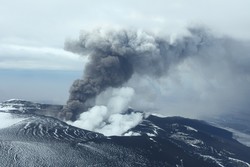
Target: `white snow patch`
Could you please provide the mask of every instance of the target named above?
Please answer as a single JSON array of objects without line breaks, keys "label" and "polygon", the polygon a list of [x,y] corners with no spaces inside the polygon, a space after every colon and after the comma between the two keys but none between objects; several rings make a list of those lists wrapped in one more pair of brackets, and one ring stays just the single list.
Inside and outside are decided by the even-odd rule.
[{"label": "white snow patch", "polygon": [[151,133],[147,133],[146,132],[147,136],[151,136],[152,137],[157,135]]},{"label": "white snow patch", "polygon": [[0,129],[6,128],[15,124],[24,120],[26,119],[24,118],[15,118],[9,113],[4,113],[0,112],[0,121],[1,119],[0,124]]},{"label": "white snow patch", "polygon": [[150,124],[155,128],[153,130],[156,135],[158,134],[158,131],[156,130],[160,130],[165,131],[165,130],[153,124]]},{"label": "white snow patch", "polygon": [[228,156],[229,160],[230,160],[234,161],[238,163],[241,163],[247,166],[248,167],[250,167],[250,164],[244,161],[237,159],[229,157]]},{"label": "white snow patch", "polygon": [[168,116],[157,113],[151,113],[151,115],[156,116],[162,118],[166,118]]},{"label": "white snow patch", "polygon": [[153,138],[149,138],[149,140],[153,141],[153,142],[157,143]]},{"label": "white snow patch", "polygon": [[165,130],[153,124],[152,125],[153,127],[160,130]]},{"label": "white snow patch", "polygon": [[220,160],[213,157],[209,155],[204,155],[200,154],[200,156],[204,158],[206,161],[206,159],[210,159],[220,166],[222,167],[226,167],[225,166],[221,164]]},{"label": "white snow patch", "polygon": [[12,103],[16,100],[18,99],[11,99],[9,100],[8,100],[2,103],[0,103],[0,111],[9,112],[14,111],[12,110],[17,110],[21,112],[24,112],[24,104],[18,103]]},{"label": "white snow patch", "polygon": [[9,112],[13,110],[15,110],[17,109],[12,106],[0,106],[0,111]]},{"label": "white snow patch", "polygon": [[157,129],[153,129],[154,135],[157,135],[158,134]]},{"label": "white snow patch", "polygon": [[188,129],[187,130],[191,131],[198,132],[198,130],[189,126],[184,126]]},{"label": "white snow patch", "polygon": [[126,133],[125,132],[124,136],[141,136],[141,134],[137,132],[134,132],[130,131]]},{"label": "white snow patch", "polygon": [[21,99],[8,99],[10,100],[6,100],[5,102],[9,102],[18,101],[25,101]]},{"label": "white snow patch", "polygon": [[169,137],[180,141],[186,142],[185,143],[192,146],[193,147],[200,148],[200,145],[203,145],[204,143],[203,141],[196,139],[185,133],[181,132],[178,132],[174,134]]}]

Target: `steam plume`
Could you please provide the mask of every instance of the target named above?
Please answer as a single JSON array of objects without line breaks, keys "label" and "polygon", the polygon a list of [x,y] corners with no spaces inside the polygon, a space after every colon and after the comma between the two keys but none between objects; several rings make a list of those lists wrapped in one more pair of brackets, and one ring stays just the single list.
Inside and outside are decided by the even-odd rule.
[{"label": "steam plume", "polygon": [[173,42],[170,42],[169,38],[155,35],[141,31],[120,30],[106,31],[102,29],[89,32],[83,32],[80,36],[78,40],[73,40],[65,42],[65,49],[69,51],[83,55],[89,55],[90,61],[86,66],[83,79],[79,79],[74,82],[70,90],[70,96],[67,105],[64,109],[64,115],[67,119],[76,120],[80,113],[84,112],[89,108],[88,103],[108,87],[119,87],[129,80],[134,73],[137,73],[141,75],[147,75],[151,77],[159,77],[167,74],[169,67],[179,62],[185,58],[192,55],[197,55],[201,47],[209,44],[209,37],[202,29],[189,29],[189,35]]}]

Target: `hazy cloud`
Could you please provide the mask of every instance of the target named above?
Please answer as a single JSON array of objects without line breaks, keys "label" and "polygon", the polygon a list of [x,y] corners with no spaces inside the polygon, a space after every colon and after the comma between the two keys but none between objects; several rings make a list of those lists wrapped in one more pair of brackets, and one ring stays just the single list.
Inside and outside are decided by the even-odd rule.
[{"label": "hazy cloud", "polygon": [[39,2],[28,0],[24,0],[21,2],[14,0],[9,0],[2,3],[0,7],[0,18],[1,30],[0,34],[1,40],[20,39],[24,42],[31,44],[45,45],[50,46],[63,46],[62,41],[67,37],[76,36],[81,29],[90,29],[97,26],[109,26],[132,27],[142,29],[166,31],[173,33],[177,31],[182,31],[184,27],[190,24],[204,24],[211,28],[217,32],[229,34],[235,37],[250,38],[248,31],[250,27],[248,7],[250,3],[248,0],[235,1],[219,0],[202,1],[196,0],[181,0],[177,1],[165,0],[152,1],[154,0],[140,0],[136,1],[128,0],[118,1],[112,0],[102,1],[92,0],[94,1],[78,0],[73,1],[59,0],[50,1],[46,0]]},{"label": "hazy cloud", "polygon": [[82,70],[82,66],[88,61],[87,58],[81,58],[77,55],[70,52],[64,51],[63,49],[59,49],[46,47],[40,47],[16,45],[0,45],[0,69],[31,69],[58,70]]},{"label": "hazy cloud", "polygon": [[250,90],[249,86],[250,82],[250,70],[249,66],[250,62],[250,43],[237,40],[225,37],[219,38],[213,40],[210,46],[203,48],[198,55],[189,57],[179,64],[171,69],[168,76],[156,80],[148,77],[143,77],[136,74],[127,85],[134,88],[136,93],[134,98],[139,100],[130,105],[137,109],[147,110],[152,112],[156,111],[168,115],[182,115],[188,117],[200,117],[218,115],[231,112],[247,112],[250,106],[248,100],[250,97]]}]

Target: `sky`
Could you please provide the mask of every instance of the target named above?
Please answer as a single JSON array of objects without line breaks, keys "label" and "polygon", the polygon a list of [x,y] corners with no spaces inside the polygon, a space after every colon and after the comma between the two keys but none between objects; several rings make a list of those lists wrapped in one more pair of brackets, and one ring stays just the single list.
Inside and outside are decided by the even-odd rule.
[{"label": "sky", "polygon": [[[6,1],[0,0],[0,72],[1,76],[0,89],[0,101],[12,98],[18,98],[35,101],[64,104],[68,97],[68,90],[74,79],[82,76],[83,67],[88,60],[76,54],[64,50],[65,39],[78,38],[80,32],[84,30],[91,30],[97,28],[121,28],[145,30],[174,37],[186,33],[186,27],[199,26],[204,26],[217,36],[227,36],[236,40],[244,41],[244,45],[249,46],[250,35],[249,31],[250,27],[249,0],[212,0],[208,1],[200,0],[125,0],[108,0],[104,1],[98,0],[87,1],[83,0],[52,0],[35,1],[29,0],[10,0]],[[134,106],[154,109],[164,107],[174,113],[182,113],[184,109],[208,112],[207,110],[228,110],[233,108],[230,104],[243,110],[247,107],[245,99],[249,97],[249,90],[247,86],[249,82],[249,72],[246,68],[240,72],[234,71],[243,65],[248,66],[250,62],[246,50],[239,59],[234,57],[230,61],[226,61],[222,67],[218,62],[224,62],[222,56],[218,59],[212,58],[208,60],[201,59],[189,60],[174,69],[170,76],[155,82],[149,78],[142,78],[137,82],[141,82],[140,87],[154,89],[145,97],[148,105],[138,103]],[[203,61],[214,60],[208,67]],[[139,88],[133,88],[138,92],[144,92]],[[216,67],[220,73],[213,74]],[[158,108],[149,102],[159,104]],[[127,85],[133,85],[134,79]],[[238,66],[231,62],[238,62]],[[138,98],[143,96],[139,94]]]}]

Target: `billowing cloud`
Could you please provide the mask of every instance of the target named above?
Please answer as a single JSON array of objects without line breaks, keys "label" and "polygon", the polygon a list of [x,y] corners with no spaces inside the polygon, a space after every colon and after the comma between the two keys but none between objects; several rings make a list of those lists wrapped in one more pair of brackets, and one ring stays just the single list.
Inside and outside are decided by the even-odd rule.
[{"label": "billowing cloud", "polygon": [[154,78],[157,78],[168,75],[168,70],[173,66],[177,64],[189,56],[198,55],[201,49],[208,46],[212,43],[213,37],[200,28],[194,29],[189,28],[189,34],[172,42],[166,37],[153,34],[142,31],[126,30],[107,30],[99,29],[88,32],[84,32],[80,35],[79,40],[71,40],[66,42],[65,49],[82,55],[89,55],[90,60],[86,66],[83,79],[79,79],[75,80],[71,87],[69,99],[67,105],[64,109],[62,116],[67,119],[76,120],[79,114],[88,108],[88,101],[95,98],[96,96],[110,87],[119,87],[126,83],[131,78],[134,73],[147,76]]},{"label": "billowing cloud", "polygon": [[141,119],[145,116],[141,113],[126,113],[130,103],[133,98],[134,94],[134,90],[129,87],[121,87],[123,88],[109,89],[107,94],[102,94],[97,103],[97,105],[91,108],[88,111],[81,113],[79,119],[73,122],[68,121],[69,124],[85,129],[93,131],[102,133],[109,136],[114,135],[121,135],[131,128],[135,126],[143,120]]},{"label": "billowing cloud", "polygon": [[[70,41],[66,45],[66,49],[84,55],[88,53],[91,58],[89,64],[86,66],[84,78],[76,81],[71,88],[71,94],[66,109],[75,114],[79,114],[95,104],[94,100],[97,96],[97,103],[100,93],[111,87],[127,86],[132,87],[135,91],[135,98],[130,104],[133,108],[153,112],[159,112],[168,115],[183,115],[189,117],[197,117],[226,112],[230,112],[246,110],[249,106],[247,100],[250,95],[250,89],[248,88],[250,71],[249,67],[250,59],[249,42],[235,39],[224,36],[219,36],[203,29],[191,28],[188,34],[179,37],[174,40],[165,36],[158,36],[140,31],[130,31],[122,30],[106,32],[102,30],[94,31],[90,33],[83,33],[77,41]],[[129,76],[123,74],[124,71],[132,71]],[[125,60],[127,64],[124,68],[121,64]],[[86,81],[92,84],[85,84]]]}]

